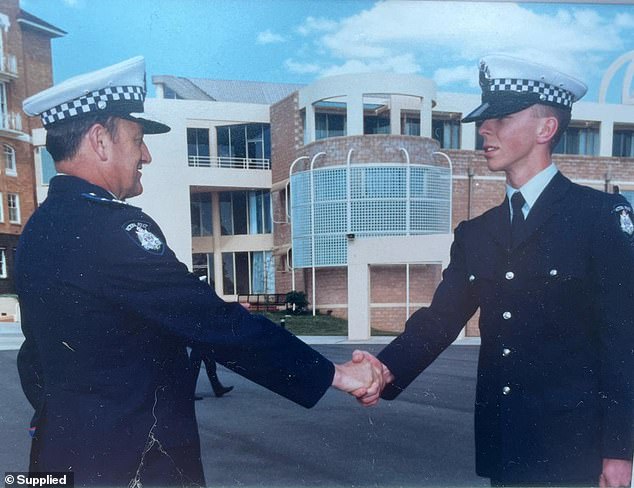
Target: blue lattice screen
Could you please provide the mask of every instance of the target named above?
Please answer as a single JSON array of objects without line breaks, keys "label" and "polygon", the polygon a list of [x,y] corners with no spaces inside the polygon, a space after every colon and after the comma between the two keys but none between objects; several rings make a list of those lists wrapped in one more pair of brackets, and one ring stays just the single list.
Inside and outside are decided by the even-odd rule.
[{"label": "blue lattice screen", "polygon": [[315,266],[328,266],[345,265],[347,261],[347,233],[356,234],[354,238],[443,233],[450,232],[451,173],[449,168],[413,164],[408,166],[384,164],[350,166],[350,188],[348,192],[348,170],[346,166],[329,167],[314,169],[311,188],[311,171],[298,172],[291,176],[291,190],[293,267],[312,267],[313,243],[313,231]]}]

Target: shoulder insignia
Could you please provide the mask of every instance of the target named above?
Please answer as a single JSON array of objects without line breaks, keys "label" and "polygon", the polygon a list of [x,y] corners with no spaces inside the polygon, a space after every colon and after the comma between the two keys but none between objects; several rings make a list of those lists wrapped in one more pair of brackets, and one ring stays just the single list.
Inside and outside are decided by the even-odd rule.
[{"label": "shoulder insignia", "polygon": [[620,204],[615,206],[613,210],[614,213],[619,215],[620,228],[623,232],[629,236],[632,236],[634,233],[634,224],[631,218],[632,208],[626,205]]},{"label": "shoulder insignia", "polygon": [[160,255],[164,254],[165,246],[161,239],[149,230],[150,224],[145,222],[133,221],[123,225],[123,229],[132,240],[146,251],[152,254]]}]

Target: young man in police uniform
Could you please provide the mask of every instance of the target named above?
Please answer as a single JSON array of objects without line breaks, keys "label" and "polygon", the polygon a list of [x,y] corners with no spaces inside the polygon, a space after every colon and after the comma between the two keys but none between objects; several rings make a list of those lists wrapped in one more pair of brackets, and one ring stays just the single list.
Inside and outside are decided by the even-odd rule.
[{"label": "young man in police uniform", "polygon": [[[454,339],[479,307],[481,342],[475,410],[476,466],[479,475],[490,478],[494,486],[630,486],[633,448],[634,330],[634,228],[629,204],[624,198],[577,185],[562,175],[551,162],[552,150],[569,123],[572,104],[586,93],[584,84],[554,69],[508,56],[490,56],[480,61],[481,104],[463,122],[479,121],[484,153],[489,169],[506,173],[507,197],[501,205],[456,227],[450,263],[429,307],[419,310],[407,321],[404,333],[378,354],[388,383],[381,396],[391,400],[407,387]],[[379,396],[375,394],[361,400],[367,405],[375,404]]]},{"label": "young man in police uniform", "polygon": [[125,199],[142,193],[141,170],[152,160],[143,135],[167,132],[169,127],[134,113],[142,112],[145,93],[144,59],[140,57],[69,80],[24,101],[24,111],[30,115],[40,114],[47,133],[47,145],[60,175],[51,180],[48,197],[26,225],[17,252],[16,274],[25,341],[17,360],[24,391],[36,410],[30,469],[36,471],[74,472],[76,486],[137,486],[204,485],[190,368],[186,347],[194,345],[239,374],[303,406],[312,407],[331,385],[357,395],[380,387],[369,363],[337,366],[284,330],[261,316],[251,315],[238,303],[226,303],[178,261],[157,224],[139,208],[126,204]]}]

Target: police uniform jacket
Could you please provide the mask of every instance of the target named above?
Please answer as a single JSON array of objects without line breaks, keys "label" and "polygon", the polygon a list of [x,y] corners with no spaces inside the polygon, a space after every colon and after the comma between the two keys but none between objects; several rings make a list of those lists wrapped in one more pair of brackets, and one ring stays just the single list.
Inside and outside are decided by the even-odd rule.
[{"label": "police uniform jacket", "polygon": [[624,198],[576,185],[558,172],[544,190],[527,216],[522,237],[511,247],[509,201],[457,227],[450,262],[429,308],[420,309],[407,321],[405,331],[378,355],[397,378],[383,393],[384,398],[393,399],[451,343],[478,307],[481,338],[475,407],[476,465],[478,474],[506,483],[571,483],[598,479],[603,458],[633,459],[634,289],[634,266],[630,209]]},{"label": "police uniform jacket", "polygon": [[260,316],[250,314],[237,303],[226,303],[176,259],[157,224],[138,208],[115,200],[109,192],[73,176],[56,176],[51,182],[48,197],[24,228],[18,248],[16,270],[23,329],[26,339],[18,359],[23,388],[36,410],[36,435],[33,443],[31,470],[75,472],[75,486],[94,485],[123,486],[135,481],[145,485],[204,484],[187,347],[196,344],[222,364],[245,377],[305,407],[312,407],[330,386],[334,372],[333,364],[282,328]]}]

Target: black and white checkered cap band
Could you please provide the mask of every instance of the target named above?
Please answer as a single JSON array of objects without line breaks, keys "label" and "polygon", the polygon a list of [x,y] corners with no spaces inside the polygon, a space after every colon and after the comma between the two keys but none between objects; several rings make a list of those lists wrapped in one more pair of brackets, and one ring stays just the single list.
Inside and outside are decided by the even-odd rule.
[{"label": "black and white checkered cap band", "polygon": [[531,94],[537,94],[542,101],[571,108],[574,100],[572,93],[566,90],[540,81],[521,79],[491,79],[489,86],[490,92],[511,92]]},{"label": "black and white checkered cap band", "polygon": [[69,102],[65,102],[46,111],[42,112],[41,117],[44,127],[48,126],[54,123],[72,118],[76,116],[107,109],[110,111],[118,107],[122,108],[127,105],[130,105],[128,112],[142,112],[145,95],[145,91],[142,86],[114,86],[95,91]]}]

